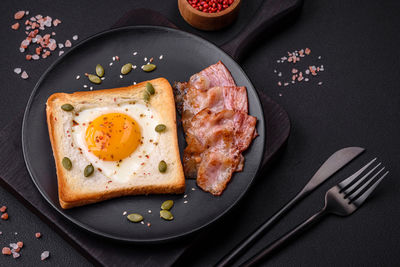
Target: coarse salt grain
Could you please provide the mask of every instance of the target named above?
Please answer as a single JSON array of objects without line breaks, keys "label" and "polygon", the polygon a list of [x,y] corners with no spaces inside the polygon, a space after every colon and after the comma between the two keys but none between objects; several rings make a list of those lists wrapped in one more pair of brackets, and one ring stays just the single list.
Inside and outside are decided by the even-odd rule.
[{"label": "coarse salt grain", "polygon": [[84,89],[85,88],[89,87],[87,85],[83,85]]},{"label": "coarse salt grain", "polygon": [[135,65],[131,67],[134,69],[136,69],[138,67]]},{"label": "coarse salt grain", "polygon": [[77,39],[78,41],[78,35],[75,35],[71,38],[76,41]]},{"label": "coarse salt grain", "polygon": [[10,27],[14,30],[18,30],[20,26],[20,24],[18,22],[14,24]]},{"label": "coarse salt grain", "polygon": [[41,253],[41,259],[42,261],[48,258],[50,255],[49,251],[45,251]]},{"label": "coarse salt grain", "polygon": [[146,62],[147,61],[147,57],[144,57],[144,61]]},{"label": "coarse salt grain", "polygon": [[14,14],[14,19],[18,20],[23,18],[25,14],[25,11],[19,11]]},{"label": "coarse salt grain", "polygon": [[279,94],[280,98],[282,95],[280,92]]},{"label": "coarse salt grain", "polygon": [[191,188],[192,191],[195,191],[195,188]]},{"label": "coarse salt grain", "polygon": [[120,75],[121,80],[123,77],[123,75]]},{"label": "coarse salt grain", "polygon": [[16,74],[20,74],[22,72],[21,68],[15,68],[14,71]]},{"label": "coarse salt grain", "polygon": [[101,77],[101,80],[105,80],[105,77]]},{"label": "coarse salt grain", "polygon": [[54,20],[53,21],[53,26],[56,26],[61,23],[61,20],[57,19],[56,19]]},{"label": "coarse salt grain", "polygon": [[80,79],[80,75],[77,75],[76,78],[77,80]]},{"label": "coarse salt grain", "polygon": [[93,90],[93,87],[92,86],[88,89]]},{"label": "coarse salt grain", "polygon": [[163,59],[163,55],[160,55],[159,58],[161,61]]},{"label": "coarse salt grain", "polygon": [[141,224],[144,224],[143,220],[142,222],[141,220]]},{"label": "coarse salt grain", "polygon": [[134,52],[133,55],[135,56],[139,53],[136,52]]},{"label": "coarse salt grain", "polygon": [[26,71],[23,71],[21,75],[21,78],[24,79],[24,80],[29,78],[29,76]]},{"label": "coarse salt grain", "polygon": [[122,215],[126,215],[127,213],[127,211],[124,211]]},{"label": "coarse salt grain", "polygon": [[322,82],[318,82],[318,85],[322,85],[324,83]]},{"label": "coarse salt grain", "polygon": [[152,211],[150,210],[148,210],[148,213],[152,213]]},{"label": "coarse salt grain", "polygon": [[58,43],[59,50],[60,48],[61,50],[64,46],[64,44],[60,43]]},{"label": "coarse salt grain", "polygon": [[183,198],[187,198],[187,194],[186,193],[183,197]]},{"label": "coarse salt grain", "polygon": [[112,66],[113,64],[113,62],[111,62],[110,61],[109,66]]},{"label": "coarse salt grain", "polygon": [[11,255],[11,249],[8,247],[3,247],[2,250],[2,254],[5,255]]},{"label": "coarse salt grain", "polygon": [[13,257],[14,259],[20,257],[20,254],[17,252],[12,252]]},{"label": "coarse salt grain", "polygon": [[65,43],[65,47],[71,47],[72,45],[71,41],[70,40],[66,40]]},{"label": "coarse salt grain", "polygon": [[62,50],[60,51],[59,52],[59,56],[60,56],[65,52]]},{"label": "coarse salt grain", "polygon": [[187,204],[189,202],[186,200],[182,203]]},{"label": "coarse salt grain", "polygon": [[17,249],[18,247],[17,243],[10,243],[9,246],[14,249]]}]

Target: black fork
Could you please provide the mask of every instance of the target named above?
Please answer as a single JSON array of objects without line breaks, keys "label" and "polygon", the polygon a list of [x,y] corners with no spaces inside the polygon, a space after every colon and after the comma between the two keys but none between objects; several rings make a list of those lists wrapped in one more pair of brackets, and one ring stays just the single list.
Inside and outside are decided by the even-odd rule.
[{"label": "black fork", "polygon": [[303,232],[327,214],[334,214],[340,216],[348,216],[358,209],[375,189],[382,180],[389,172],[387,171],[377,179],[377,177],[384,171],[385,167],[383,167],[376,171],[381,164],[381,163],[376,164],[373,168],[360,178],[357,179],[366,169],[376,161],[376,158],[375,158],[355,173],[335,186],[328,190],[325,196],[325,204],[324,208],[272,243],[260,251],[254,256],[243,264],[243,266],[252,266],[257,263],[262,259],[269,256],[291,240]]}]

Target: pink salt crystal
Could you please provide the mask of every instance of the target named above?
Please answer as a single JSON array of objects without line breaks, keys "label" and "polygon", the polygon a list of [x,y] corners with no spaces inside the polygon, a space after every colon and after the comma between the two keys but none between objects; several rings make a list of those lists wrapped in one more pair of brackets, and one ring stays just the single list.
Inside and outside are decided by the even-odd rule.
[{"label": "pink salt crystal", "polygon": [[54,19],[56,20],[53,20],[53,26],[56,26],[62,22],[58,19]]},{"label": "pink salt crystal", "polygon": [[29,77],[26,71],[23,71],[21,75],[21,78],[24,79],[24,80],[29,78]]},{"label": "pink salt crystal", "polygon": [[44,251],[43,253],[42,251],[41,258],[42,261],[48,258],[50,255],[49,251]]},{"label": "pink salt crystal", "polygon": [[65,45],[65,47],[71,47],[72,45],[72,43],[68,40],[66,40]]}]

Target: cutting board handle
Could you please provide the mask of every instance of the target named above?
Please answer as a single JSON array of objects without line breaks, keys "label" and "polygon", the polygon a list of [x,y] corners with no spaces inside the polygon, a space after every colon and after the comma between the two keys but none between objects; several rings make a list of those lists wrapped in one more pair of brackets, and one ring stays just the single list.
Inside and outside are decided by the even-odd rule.
[{"label": "cutting board handle", "polygon": [[262,33],[264,33],[277,22],[284,17],[297,10],[302,6],[303,0],[267,0],[262,3],[248,25],[231,40],[221,46],[222,49],[238,62],[241,59],[247,50],[258,40]]}]

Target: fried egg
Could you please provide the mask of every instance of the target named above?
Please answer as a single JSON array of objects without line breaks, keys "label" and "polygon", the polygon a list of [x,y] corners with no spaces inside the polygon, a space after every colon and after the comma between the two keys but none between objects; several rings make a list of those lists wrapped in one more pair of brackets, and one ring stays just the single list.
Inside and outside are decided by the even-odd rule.
[{"label": "fried egg", "polygon": [[83,109],[73,117],[73,129],[72,136],[73,142],[78,148],[80,152],[97,170],[110,179],[117,182],[124,182],[132,178],[138,173],[148,173],[147,167],[154,164],[148,164],[154,149],[159,140],[160,136],[155,130],[155,126],[162,123],[158,114],[152,108],[140,103],[128,103],[112,106],[100,106]]}]

